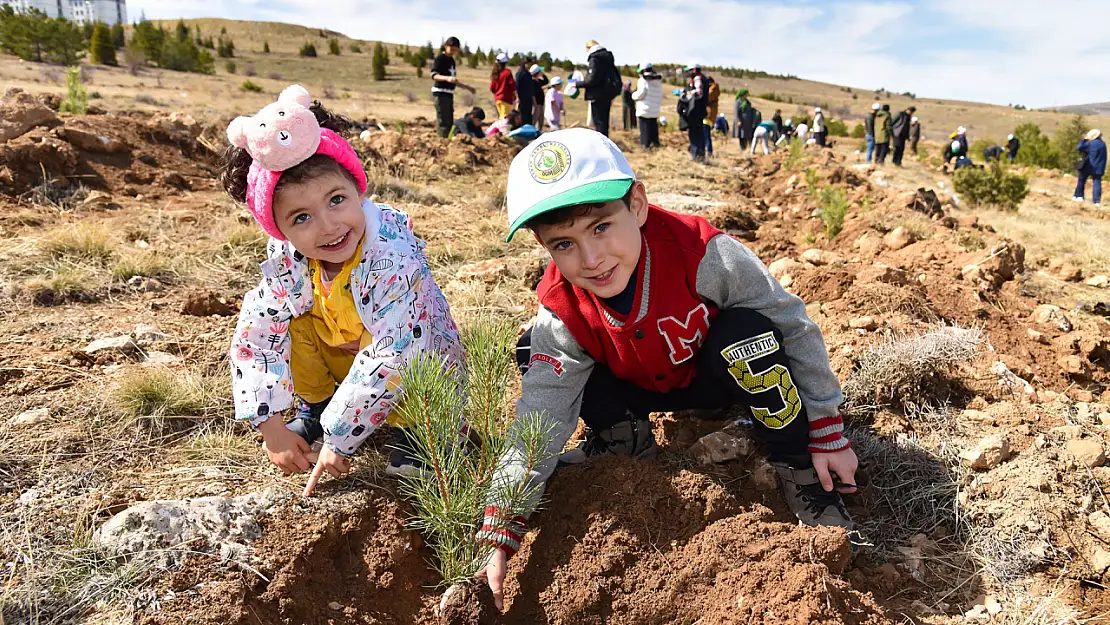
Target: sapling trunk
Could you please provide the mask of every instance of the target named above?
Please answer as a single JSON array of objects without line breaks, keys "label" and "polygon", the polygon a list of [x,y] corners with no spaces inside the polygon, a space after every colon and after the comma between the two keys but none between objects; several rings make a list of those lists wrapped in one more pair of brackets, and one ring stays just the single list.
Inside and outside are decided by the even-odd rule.
[{"label": "sapling trunk", "polygon": [[412,439],[414,456],[427,467],[422,474],[403,479],[402,490],[413,502],[414,514],[410,525],[422,533],[434,555],[433,565],[445,586],[470,580],[484,565],[491,550],[474,540],[484,509],[494,495],[507,520],[532,513],[538,504],[538,489],[527,482],[497,475],[498,462],[510,448],[524,460],[529,472],[550,456],[546,451],[551,432],[539,415],[530,414],[515,418],[505,396],[515,370],[511,355],[515,339],[515,325],[483,316],[464,329],[462,337],[467,356],[466,371],[450,365],[441,356],[426,354],[412,359],[402,371],[404,394],[399,413]]}]

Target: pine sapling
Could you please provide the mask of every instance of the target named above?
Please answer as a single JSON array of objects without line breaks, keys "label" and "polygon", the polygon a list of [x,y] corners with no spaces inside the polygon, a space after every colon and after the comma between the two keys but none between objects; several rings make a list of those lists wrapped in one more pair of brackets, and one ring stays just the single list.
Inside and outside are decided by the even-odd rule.
[{"label": "pine sapling", "polygon": [[[413,454],[426,469],[420,474],[403,479],[402,490],[413,502],[414,514],[410,525],[423,534],[434,554],[433,566],[446,586],[469,581],[484,565],[491,551],[474,539],[486,505],[494,498],[508,520],[528,515],[538,506],[539,490],[523,478],[551,456],[547,448],[553,434],[536,413],[514,419],[505,395],[516,370],[511,358],[516,328],[509,322],[481,317],[463,331],[463,344],[467,354],[467,371],[449,365],[443,357],[427,354],[412,359],[401,372],[405,395],[398,411],[413,444]],[[510,450],[526,469],[524,474],[499,470],[499,461]]]},{"label": "pine sapling", "polygon": [[77,66],[73,66],[66,69],[67,97],[59,104],[59,111],[68,112],[75,114],[86,114],[88,107],[88,102],[87,91],[82,81],[81,74],[81,68]]}]

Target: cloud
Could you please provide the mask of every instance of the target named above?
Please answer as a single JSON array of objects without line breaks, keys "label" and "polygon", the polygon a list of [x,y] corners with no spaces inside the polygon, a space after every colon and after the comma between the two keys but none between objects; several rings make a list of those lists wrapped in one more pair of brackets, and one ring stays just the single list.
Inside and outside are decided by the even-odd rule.
[{"label": "cloud", "polygon": [[596,38],[613,51],[620,63],[659,62],[697,62],[757,69],[861,88],[911,91],[922,96],[1042,106],[1082,103],[1108,99],[1104,90],[1110,50],[1104,38],[1075,28],[1075,17],[1090,25],[1110,22],[1110,3],[1103,0],[1075,0],[1046,15],[1043,2],[1036,0],[835,1],[749,2],[734,0],[567,0],[551,5],[535,5],[532,13],[520,16],[517,5],[498,0],[451,1],[445,0],[241,0],[233,3],[225,0],[130,0],[129,11],[134,17],[143,9],[150,18],[198,17],[203,16],[290,22],[340,31],[353,37],[419,44],[454,35],[474,46],[551,52],[554,56],[584,61],[586,39]]}]

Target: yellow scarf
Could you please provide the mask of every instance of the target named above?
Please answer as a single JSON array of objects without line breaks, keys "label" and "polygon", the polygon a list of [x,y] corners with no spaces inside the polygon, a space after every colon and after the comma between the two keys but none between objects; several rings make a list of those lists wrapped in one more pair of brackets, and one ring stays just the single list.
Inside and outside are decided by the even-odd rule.
[{"label": "yellow scarf", "polygon": [[357,252],[345,263],[340,271],[329,284],[324,281],[324,272],[321,263],[315,259],[308,260],[312,279],[314,304],[311,313],[316,332],[325,343],[333,347],[343,346],[355,341],[360,341],[366,330],[358,313],[351,290],[350,281],[351,272],[361,258],[362,240],[356,247]]}]

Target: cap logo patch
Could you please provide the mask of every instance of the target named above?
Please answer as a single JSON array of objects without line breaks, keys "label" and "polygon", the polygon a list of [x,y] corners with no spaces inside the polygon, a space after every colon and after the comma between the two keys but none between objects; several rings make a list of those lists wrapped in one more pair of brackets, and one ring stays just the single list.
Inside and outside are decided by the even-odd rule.
[{"label": "cap logo patch", "polygon": [[570,168],[571,156],[569,150],[564,144],[553,141],[548,141],[538,145],[533,151],[529,163],[529,172],[533,179],[542,184],[554,183],[564,177]]}]

